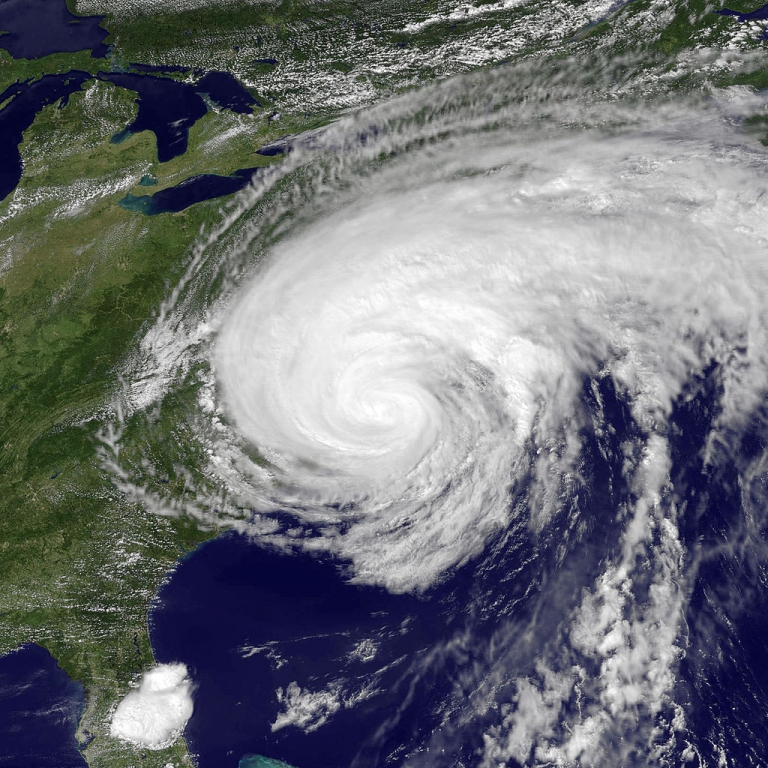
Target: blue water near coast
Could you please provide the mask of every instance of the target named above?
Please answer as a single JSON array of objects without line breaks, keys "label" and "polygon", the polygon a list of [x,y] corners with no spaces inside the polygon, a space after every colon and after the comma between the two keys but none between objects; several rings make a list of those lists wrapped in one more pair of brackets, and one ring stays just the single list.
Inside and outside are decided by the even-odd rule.
[{"label": "blue water near coast", "polygon": [[[195,710],[184,734],[201,768],[251,768],[262,755],[301,768],[367,768],[384,765],[399,766],[438,730],[458,727],[446,715],[460,718],[471,692],[461,681],[472,680],[473,648],[488,648],[501,622],[509,622],[539,638],[552,636],[567,609],[600,572],[603,554],[614,550],[619,539],[612,515],[617,494],[624,493],[621,451],[603,453],[585,436],[585,451],[594,488],[582,500],[598,519],[603,509],[607,515],[591,529],[589,547],[576,547],[564,561],[558,551],[570,541],[568,531],[546,540],[518,525],[490,540],[484,552],[421,595],[389,593],[381,588],[350,583],[348,563],[265,549],[232,532],[208,542],[183,559],[159,593],[151,615],[150,634],[158,662],[184,661],[196,685]],[[485,728],[497,713],[472,713],[473,731],[462,733],[455,751],[434,765],[476,765]],[[635,428],[614,394],[602,385],[600,409],[609,410],[618,447]],[[531,671],[539,649],[535,643],[518,654],[516,670],[521,674]],[[288,515],[274,516],[287,531],[297,525]],[[514,493],[524,500],[527,486],[522,480]],[[590,387],[584,386],[590,407],[596,407]],[[323,530],[305,531],[308,536],[324,536]]]},{"label": "blue water near coast", "polygon": [[768,18],[768,3],[750,12],[745,12],[724,8],[714,12],[720,15],[736,17],[739,22],[767,20]]},{"label": "blue water near coast", "polygon": [[259,103],[231,74],[213,71],[205,74],[194,84],[151,75],[119,72],[99,73],[99,78],[137,93],[138,113],[134,121],[111,140],[118,144],[133,134],[146,130],[152,131],[156,136],[159,163],[166,162],[185,153],[188,145],[189,129],[207,113],[208,109],[202,95],[206,95],[217,106],[240,114],[251,114],[253,106]]},{"label": "blue water near coast", "polygon": [[85,704],[85,691],[81,684],[71,680],[47,651],[38,645],[24,645],[17,650],[0,658],[0,767],[5,768],[86,768],[87,764],[79,750],[75,735]]},{"label": "blue water near coast", "polygon": [[[158,662],[182,661],[187,665],[196,685],[195,710],[184,734],[200,768],[230,768],[271,765],[261,755],[303,768],[353,765],[356,759],[377,766],[381,745],[373,737],[381,726],[382,714],[392,707],[402,707],[408,692],[408,670],[428,653],[451,620],[451,611],[439,602],[406,595],[392,595],[381,589],[348,584],[343,577],[343,563],[265,550],[238,534],[228,533],[203,545],[184,559],[160,592],[149,620],[153,648]],[[289,700],[297,701],[302,692],[309,693],[310,710],[304,722],[280,725],[279,717]],[[411,707],[428,710],[428,698],[444,696],[451,683],[437,680],[426,690],[410,691]],[[415,727],[435,724],[427,715]],[[409,734],[388,734],[396,740]]]},{"label": "blue water near coast", "polygon": [[[581,405],[596,429],[581,433],[581,470],[588,479],[579,495],[539,533],[520,521],[489,541],[482,553],[421,595],[401,595],[350,583],[347,562],[267,549],[236,533],[228,533],[201,546],[181,561],[158,595],[151,614],[150,633],[158,662],[185,662],[196,685],[194,713],[184,733],[200,768],[273,768],[275,759],[299,768],[365,768],[417,764],[437,768],[482,766],[483,738],[506,716],[494,701],[509,701],[517,679],[536,679],[541,649],[561,632],[564,620],[604,571],[605,560],[620,551],[622,529],[615,512],[632,502],[633,488],[626,475],[626,445],[637,444],[641,430],[621,392],[606,378],[584,380]],[[768,617],[765,612],[768,590],[752,570],[760,560],[729,549],[744,521],[739,466],[763,454],[768,441],[762,417],[744,426],[736,454],[708,465],[704,448],[720,414],[723,394],[716,364],[676,402],[670,415],[670,479],[681,504],[680,538],[686,551],[702,553],[690,582],[691,598],[686,614],[686,653],[675,673],[674,697],[684,707],[687,731],[703,765],[715,765],[724,753],[734,765],[758,765],[751,756],[768,754],[768,723],[762,715],[768,689]],[[576,696],[558,701],[564,718],[579,720],[582,703]],[[511,495],[510,505],[529,505],[527,483],[522,476]],[[669,765],[689,765],[686,741],[679,742]],[[274,518],[285,532],[297,531],[297,522],[285,513]],[[303,535],[311,539],[329,533],[303,525]],[[445,749],[424,753],[437,733]],[[479,681],[493,686],[493,696]]]},{"label": "blue water near coast", "polygon": [[204,94],[219,107],[241,114],[251,114],[254,106],[262,106],[233,75],[227,72],[209,71],[202,76],[195,85],[195,89],[198,94]]},{"label": "blue water near coast", "polygon": [[[261,172],[263,168],[254,167],[240,170],[229,176],[210,174],[204,174],[191,177],[174,186],[162,190],[152,195],[135,195],[129,194],[119,201],[119,205],[129,210],[151,216],[166,213],[179,212],[197,203],[233,194],[247,187],[252,181],[255,175]],[[150,186],[145,181],[141,186]]]},{"label": "blue water near coast", "polygon": [[113,143],[119,143],[133,134],[146,130],[152,131],[156,137],[159,162],[167,162],[187,151],[189,130],[208,110],[203,100],[192,85],[170,79],[127,73],[101,73],[98,78],[138,93],[138,113],[134,121],[112,139]]}]

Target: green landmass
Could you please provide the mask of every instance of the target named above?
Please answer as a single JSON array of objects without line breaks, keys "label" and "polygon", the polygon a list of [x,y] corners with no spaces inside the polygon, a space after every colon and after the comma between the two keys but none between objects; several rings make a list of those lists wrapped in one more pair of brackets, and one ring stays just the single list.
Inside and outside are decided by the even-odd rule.
[{"label": "green landmass", "polygon": [[[290,118],[281,123],[211,112],[192,129],[189,152],[181,159],[159,165],[154,136],[146,131],[116,145],[108,139],[135,116],[135,94],[101,81],[71,96],[66,107],[46,106],[26,133],[21,147],[25,170],[18,189],[0,204],[0,493],[4,512],[0,517],[0,654],[31,641],[46,647],[70,676],[85,683],[89,705],[80,730],[83,741],[95,735],[85,753],[91,765],[134,765],[138,751],[106,736],[109,712],[139,673],[153,665],[147,625],[147,609],[159,586],[180,556],[216,532],[202,531],[190,519],[161,517],[125,500],[97,461],[98,433],[105,417],[100,412],[116,389],[116,369],[138,333],[179,275],[201,227],[217,221],[222,200],[212,200],[177,214],[148,218],[122,209],[117,202],[150,171],[161,189],[195,173],[229,173],[241,167],[270,161],[254,154],[254,148],[301,125]],[[189,759],[182,741],[169,749],[147,753],[142,765],[157,766]],[[205,148],[209,139],[232,127],[234,120],[248,120],[246,138]]]},{"label": "green landmass", "polygon": [[0,49],[0,94],[10,85],[18,81],[35,80],[47,74],[56,74],[76,70],[95,73],[105,68],[104,60],[91,58],[90,52],[67,53],[55,54],[38,59],[13,59],[7,51]]},{"label": "green landmass", "polygon": [[[238,169],[282,160],[257,156],[254,150],[275,139],[323,125],[363,102],[345,103],[334,90],[308,108],[301,100],[312,84],[294,82],[285,72],[327,73],[336,88],[371,87],[366,103],[473,66],[465,63],[430,65],[432,54],[449,41],[501,24],[514,30],[535,12],[548,19],[545,5],[501,11],[489,19],[438,22],[408,33],[403,22],[437,13],[438,3],[431,1],[406,9],[391,2],[291,2],[213,6],[194,11],[105,19],[113,49],[110,60],[93,59],[87,52],[16,61],[0,50],[0,92],[15,82],[76,69],[93,72],[137,62],[232,70],[264,104],[249,116],[213,109],[191,129],[188,153],[167,163],[158,163],[154,135],[144,131],[117,145],[109,141],[136,116],[135,94],[99,80],[86,85],[61,108],[46,106],[23,137],[24,174],[17,190],[0,203],[0,555],[0,655],[28,641],[46,646],[69,675],[85,684],[89,700],[79,736],[89,744],[84,754],[92,766],[178,766],[191,763],[183,741],[157,753],[135,749],[108,737],[109,712],[141,672],[154,664],[147,625],[147,611],[162,581],[182,555],[216,533],[185,517],[159,516],[123,496],[99,460],[99,433],[110,416],[104,410],[119,384],[116,373],[135,340],[182,271],[201,229],[217,223],[223,200],[206,201],[180,213],[146,217],[118,205],[124,195],[153,193],[200,173],[230,174]],[[650,0],[635,0],[600,22],[586,27],[548,53],[558,56],[602,46],[613,54],[641,44],[673,66],[676,58],[701,46],[721,46],[738,22],[712,13],[715,6],[699,0],[683,5],[661,31],[628,41],[620,31],[651,8]],[[191,492],[177,465],[198,466],[196,442],[181,432],[163,442],[176,448],[152,462],[163,471],[145,476],[147,487],[173,500]],[[195,388],[182,386],[165,401],[163,414],[153,426],[141,421],[128,423],[127,459],[141,463],[142,430],[175,430]],[[718,85],[768,86],[768,68],[722,70],[706,76]],[[370,53],[406,62],[394,70],[376,73]],[[259,756],[248,758],[247,768],[283,768],[284,763]],[[515,56],[540,55],[550,42],[533,42]],[[765,118],[758,116],[748,127],[764,133]],[[728,7],[747,12],[758,5],[735,2]],[[682,78],[679,87],[700,87],[701,81]],[[275,67],[256,59],[277,58]]]}]

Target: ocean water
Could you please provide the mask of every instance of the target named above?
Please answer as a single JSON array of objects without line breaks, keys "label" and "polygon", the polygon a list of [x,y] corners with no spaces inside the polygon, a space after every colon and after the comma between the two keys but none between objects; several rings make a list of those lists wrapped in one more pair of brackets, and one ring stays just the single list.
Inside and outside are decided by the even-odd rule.
[{"label": "ocean water", "polygon": [[[584,382],[583,408],[615,429],[610,437],[585,434],[583,471],[590,476],[590,490],[561,514],[558,525],[541,537],[516,524],[495,537],[482,554],[422,595],[394,594],[380,588],[349,583],[352,567],[339,559],[265,549],[244,536],[231,532],[205,544],[182,560],[158,596],[151,615],[151,639],[158,663],[184,661],[195,683],[195,710],[184,735],[201,768],[236,766],[249,752],[281,760],[297,767],[404,765],[442,731],[451,746],[433,757],[433,765],[476,765],[482,750],[482,735],[499,711],[474,716],[475,724],[456,744],[458,722],[474,708],[473,672],[489,661],[476,653],[492,644],[500,626],[520,643],[508,674],[534,673],[539,645],[548,642],[584,588],[600,575],[601,563],[619,550],[619,533],[612,511],[632,493],[622,478],[622,443],[636,436],[637,427],[608,381]],[[571,521],[589,509],[589,530],[576,532]],[[523,481],[509,505],[525,505],[528,485]],[[283,516],[285,528],[296,523]]]},{"label": "ocean water", "polygon": [[[346,584],[339,563],[263,550],[238,534],[228,534],[206,544],[184,559],[158,596],[150,621],[153,648],[158,662],[183,661],[196,685],[195,710],[184,734],[200,766],[235,766],[250,752],[304,767],[351,764],[367,739],[372,739],[386,710],[398,703],[400,675],[420,656],[427,654],[451,615],[439,601],[425,601],[409,596],[394,596],[381,589]],[[283,710],[292,708],[277,699],[280,688],[286,701],[293,694],[295,711],[306,700],[306,711],[298,715],[302,727],[288,724],[275,728]]]},{"label": "ocean water", "polygon": [[[263,765],[268,757],[301,768],[427,765],[432,766],[474,766],[498,764],[487,756],[487,735],[500,727],[506,710],[481,700],[542,676],[540,656],[565,641],[562,626],[611,559],[621,556],[622,532],[615,510],[632,501],[633,491],[624,474],[625,448],[641,435],[626,402],[606,379],[584,381],[580,403],[594,426],[583,428],[581,473],[590,480],[540,535],[515,524],[491,540],[484,551],[441,583],[418,596],[350,583],[351,565],[338,559],[266,549],[241,534],[228,533],[202,546],[182,560],[158,596],[151,615],[151,638],[158,662],[184,661],[195,683],[195,710],[184,734],[200,768]],[[692,381],[670,415],[672,465],[670,474],[687,511],[680,527],[685,548],[701,558],[684,621],[687,649],[669,696],[686,710],[686,737],[666,744],[663,765],[717,765],[721,752],[728,756],[728,765],[759,765],[759,756],[768,754],[768,725],[760,714],[768,696],[768,620],[762,607],[768,595],[749,561],[732,555],[744,512],[736,491],[738,472],[724,464],[715,472],[704,466],[702,450],[719,410],[718,369],[714,365],[703,378]],[[600,680],[600,666],[588,666],[562,695],[559,719],[579,721],[589,674]],[[763,427],[743,437],[745,452],[763,450]],[[634,580],[639,603],[655,585],[640,572]],[[675,720],[672,704],[654,714],[661,735],[665,716]],[[509,505],[525,504],[529,488],[523,483]],[[653,765],[640,751],[623,764]],[[506,766],[534,764],[508,756]],[[642,723],[644,702],[638,700],[635,718]],[[479,682],[495,678],[493,695]],[[622,677],[632,675],[632,664],[625,662]],[[661,628],[647,627],[648,642]],[[495,675],[501,661],[505,674]]]},{"label": "ocean water", "polygon": [[70,679],[46,649],[30,643],[0,658],[0,765],[4,768],[83,768],[88,765],[79,750],[75,734],[85,706],[85,690],[81,684]]}]

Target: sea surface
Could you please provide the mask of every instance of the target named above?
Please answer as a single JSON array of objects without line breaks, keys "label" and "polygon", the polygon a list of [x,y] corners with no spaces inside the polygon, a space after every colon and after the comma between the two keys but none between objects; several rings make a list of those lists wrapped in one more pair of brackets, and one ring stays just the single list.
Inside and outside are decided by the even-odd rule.
[{"label": "sea surface", "polygon": [[85,768],[87,764],[79,750],[75,734],[85,706],[85,690],[81,684],[70,679],[46,649],[30,643],[0,658],[0,765],[4,768]]},{"label": "sea surface", "polygon": [[[583,586],[599,574],[599,561],[617,548],[617,532],[608,515],[627,488],[622,488],[620,455],[607,450],[605,459],[593,436],[585,445],[594,473],[591,495],[583,502],[604,508],[606,515],[595,518],[588,541],[555,567],[556,548],[570,545],[572,530],[541,540],[516,525],[491,541],[484,553],[425,594],[392,594],[378,588],[352,584],[344,562],[260,548],[245,536],[229,532],[188,554],[159,593],[149,623],[157,662],[185,662],[196,685],[195,710],[184,734],[201,768],[234,768],[249,753],[280,759],[299,768],[398,765],[442,728],[454,734],[457,726],[449,721],[470,702],[473,675],[469,671],[488,662],[472,656],[472,649],[487,646],[500,624],[510,620],[542,641],[552,634]],[[614,421],[616,448],[635,427],[608,384],[601,382],[601,410]],[[482,743],[482,726],[492,719],[474,713],[475,727],[464,733],[450,758],[474,765]],[[515,659],[515,670],[523,672],[532,665],[538,648],[535,643]],[[526,498],[523,484],[510,502],[512,506]],[[586,386],[587,407],[599,407]]]},{"label": "sea surface", "polygon": [[[194,713],[184,733],[191,751],[197,756],[199,768],[235,768],[248,753],[262,755],[304,768],[351,765],[382,724],[383,713],[405,705],[410,709],[432,709],[450,686],[450,681],[435,679],[430,691],[409,692],[401,687],[412,664],[427,656],[455,616],[439,599],[426,600],[346,583],[342,563],[264,550],[239,534],[228,533],[200,547],[183,561],[159,594],[150,621],[153,648],[158,662],[183,661],[196,685]],[[396,741],[408,740],[433,719],[414,719]],[[280,726],[279,717],[293,695],[295,721]],[[380,764],[369,753],[370,765]]]},{"label": "sea surface", "polygon": [[[265,549],[233,531],[205,544],[184,558],[158,595],[151,614],[151,637],[157,662],[185,662],[195,683],[195,710],[184,734],[200,768],[234,768],[258,764],[255,754],[301,768],[419,765],[481,765],[484,733],[492,732],[501,714],[479,681],[494,674],[500,660],[504,671],[496,686],[502,692],[511,678],[536,678],[538,654],[559,636],[561,624],[621,546],[615,510],[633,497],[623,473],[624,448],[640,434],[624,401],[607,379],[584,382],[582,404],[599,428],[584,435],[582,473],[591,479],[588,492],[572,501],[543,536],[513,524],[479,556],[424,594],[392,594],[376,587],[354,585],[344,561]],[[718,370],[714,367],[679,400],[671,417],[673,466],[671,476],[689,511],[680,530],[686,547],[706,554],[698,570],[687,615],[687,656],[681,660],[673,695],[685,708],[689,732],[674,751],[681,766],[692,753],[701,757],[694,765],[716,765],[720,753],[745,766],[768,745],[768,725],[756,711],[768,690],[768,622],[762,601],[765,591],[745,561],[732,555],[733,535],[744,513],[736,489],[737,473],[725,463],[714,472],[703,465],[701,448],[719,412]],[[747,431],[744,438],[745,460],[763,444],[761,434]],[[527,488],[521,484],[509,504],[525,503]],[[578,720],[577,698],[563,712]],[[724,614],[734,616],[735,624],[722,625]],[[497,645],[499,659],[487,655]]]}]

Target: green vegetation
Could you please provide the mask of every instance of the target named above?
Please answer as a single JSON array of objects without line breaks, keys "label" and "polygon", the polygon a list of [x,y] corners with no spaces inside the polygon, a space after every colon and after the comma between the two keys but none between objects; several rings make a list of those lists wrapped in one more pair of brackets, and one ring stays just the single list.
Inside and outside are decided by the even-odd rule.
[{"label": "green vegetation", "polygon": [[[298,125],[212,112],[194,129],[188,156],[177,163],[157,164],[154,136],[141,133],[116,146],[108,138],[132,119],[136,109],[132,92],[97,81],[73,96],[64,110],[52,104],[40,113],[21,146],[25,169],[20,186],[0,206],[0,498],[4,499],[0,519],[0,654],[28,641],[46,646],[69,675],[85,683],[89,701],[81,735],[96,735],[86,753],[91,765],[134,765],[137,752],[106,737],[109,709],[127,691],[130,680],[153,663],[147,628],[147,609],[166,573],[180,556],[211,535],[186,519],[160,517],[125,500],[99,465],[96,436],[105,416],[100,412],[114,390],[116,368],[166,292],[166,286],[180,276],[189,248],[202,226],[216,221],[221,202],[213,200],[181,213],[148,219],[120,208],[116,202],[151,169],[162,187],[195,172],[229,172],[255,160],[253,148]],[[152,766],[187,759],[183,742],[169,749],[150,754],[142,764]],[[231,143],[211,144],[210,139],[232,127],[235,119],[247,127]]]},{"label": "green vegetation", "polygon": [[[153,663],[146,612],[164,577],[181,555],[216,532],[202,531],[188,518],[161,517],[124,498],[98,461],[98,433],[108,415],[101,411],[118,385],[115,372],[171,285],[178,279],[200,230],[219,220],[220,199],[199,204],[179,214],[145,217],[118,206],[123,195],[153,193],[199,173],[231,174],[236,169],[281,161],[257,156],[254,150],[276,138],[321,126],[361,102],[341,98],[359,82],[371,86],[363,95],[369,101],[471,65],[432,66],[432,53],[448,40],[482,33],[485,25],[513,24],[549,9],[520,8],[483,20],[435,23],[411,34],[404,31],[405,11],[391,3],[284,1],[278,4],[246,3],[104,21],[115,49],[111,61],[93,59],[88,52],[50,56],[37,60],[14,60],[0,49],[0,92],[15,81],[76,69],[92,72],[133,62],[212,67],[237,73],[265,105],[250,116],[212,110],[191,129],[188,153],[167,163],[158,163],[154,136],[146,131],[113,145],[109,138],[124,128],[136,114],[135,94],[103,82],[89,83],[61,109],[54,104],[41,111],[21,146],[25,170],[17,191],[0,203],[0,515],[0,654],[28,641],[46,646],[70,675],[86,684],[89,705],[80,730],[95,735],[85,755],[93,766],[137,765],[137,752],[106,736],[109,711],[139,673]],[[195,370],[188,381],[166,399],[158,423],[130,422],[126,430],[126,460],[140,466],[146,430],[174,431],[168,454],[150,457],[158,471],[143,478],[164,499],[180,498],[189,491],[175,467],[200,465],[199,446],[181,427],[193,396]],[[694,0],[647,42],[660,57],[673,58],[699,44],[716,45],[737,22],[711,13],[713,6]],[[603,45],[623,53],[627,38],[613,38],[617,29],[650,9],[650,0],[637,0],[557,49],[556,54]],[[287,101],[315,87],[295,83],[302,66],[333,77],[313,108]],[[180,765],[190,760],[182,743],[142,759],[144,766]],[[718,83],[768,87],[768,70],[718,74]],[[388,64],[412,53],[400,70],[374,71],[382,51]],[[438,10],[432,0],[409,10],[422,18]],[[254,756],[248,766],[282,766],[280,762]],[[542,50],[547,37],[516,55]],[[270,56],[280,60],[278,68],[255,60]],[[757,6],[734,1],[729,7],[747,11]],[[281,82],[286,62],[297,67]],[[764,133],[764,117],[750,127]]]},{"label": "green vegetation", "polygon": [[7,51],[0,49],[0,93],[4,91],[8,86],[18,81],[38,79],[44,75],[62,73],[67,72],[74,69],[94,73],[105,69],[105,60],[92,58],[89,52],[55,54],[39,59],[13,59]]},{"label": "green vegetation", "polygon": [[[0,571],[4,575],[0,604],[0,653],[31,640],[47,647],[71,676],[85,683],[90,701],[82,729],[97,735],[87,751],[93,765],[132,765],[134,753],[103,737],[109,708],[124,693],[135,674],[153,664],[145,616],[150,600],[174,560],[208,536],[186,520],[160,518],[123,500],[98,465],[95,440],[99,411],[115,385],[114,369],[164,293],[165,281],[177,274],[187,249],[202,224],[216,215],[213,204],[174,217],[174,226],[133,217],[115,204],[120,192],[109,192],[110,183],[132,167],[149,165],[154,146],[147,136],[118,148],[103,139],[131,111],[130,99],[118,89],[98,84],[114,123],[103,122],[83,131],[89,98],[77,93],[66,110],[46,109],[26,138],[23,148],[27,171],[16,196],[37,201],[11,216],[12,198],[1,205],[4,271],[0,296],[0,490],[4,511],[0,519]],[[78,168],[81,184],[70,201],[94,186],[102,186],[103,194],[72,212],[67,210],[67,185],[73,183],[71,168]],[[157,754],[147,764],[163,765],[171,758],[184,758],[183,744]],[[61,157],[50,148],[51,139],[68,149]]]},{"label": "green vegetation", "polygon": [[[233,63],[235,50],[230,46],[230,51],[222,50],[221,39],[239,40],[243,43],[251,42],[250,29],[272,30],[279,39],[288,40],[295,25],[304,24],[314,27],[339,20],[353,12],[356,7],[350,2],[323,3],[295,0],[283,0],[275,4],[258,4],[243,2],[209,6],[178,12],[171,11],[150,16],[135,15],[121,18],[107,18],[105,25],[111,33],[106,42],[115,45],[121,56],[131,61],[147,61],[157,58],[164,63],[175,65],[184,63],[184,52],[193,57],[201,44],[210,47],[220,55],[230,56],[221,62],[221,69]],[[173,60],[167,57],[180,55],[182,58]]]},{"label": "green vegetation", "polygon": [[[150,16],[107,17],[105,25],[111,32],[106,42],[114,46],[113,56],[116,61],[176,65],[234,71],[250,82],[272,72],[272,67],[259,60],[266,58],[277,58],[281,62],[305,63],[310,56],[316,65],[319,37],[331,30],[344,30],[362,25],[367,28],[372,7],[342,0],[326,3],[313,0],[284,0],[276,4],[242,2],[208,6],[179,12],[163,12]],[[260,98],[270,96],[261,92]]]}]

